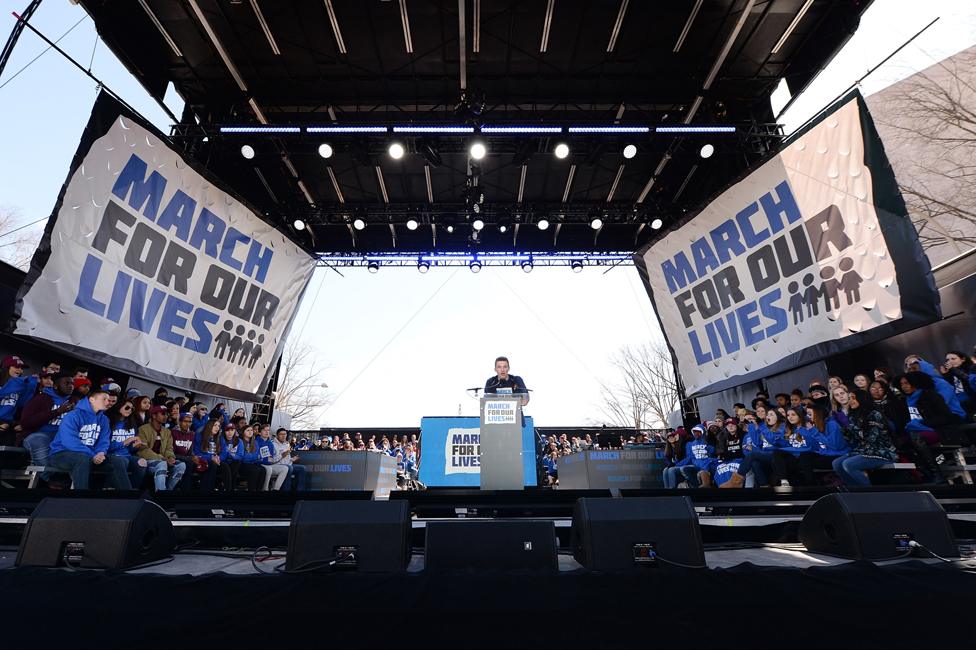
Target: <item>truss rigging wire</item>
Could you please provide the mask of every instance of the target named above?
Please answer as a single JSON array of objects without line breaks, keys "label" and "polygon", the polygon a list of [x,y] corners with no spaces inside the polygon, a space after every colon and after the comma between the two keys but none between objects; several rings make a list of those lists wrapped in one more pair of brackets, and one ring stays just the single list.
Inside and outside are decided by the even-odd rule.
[{"label": "truss rigging wire", "polygon": [[[53,48],[50,45],[42,51],[0,85],[0,90],[1,90],[51,49]],[[58,43],[64,38],[88,17],[87,13],[59,37],[53,43]],[[97,35],[96,37],[96,44],[97,42]]]}]

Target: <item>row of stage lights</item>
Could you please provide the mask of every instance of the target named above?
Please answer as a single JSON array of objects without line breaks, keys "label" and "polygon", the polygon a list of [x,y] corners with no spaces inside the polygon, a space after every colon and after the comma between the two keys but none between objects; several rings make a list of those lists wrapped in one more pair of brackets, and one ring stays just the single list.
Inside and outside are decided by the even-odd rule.
[{"label": "row of stage lights", "polygon": [[[478,233],[484,229],[486,223],[481,219],[476,219],[471,224],[471,228]],[[353,228],[359,231],[364,230],[367,224],[362,218],[356,218],[352,223]],[[604,225],[603,220],[597,217],[591,220],[589,225],[594,230],[600,230]],[[549,228],[550,222],[544,218],[536,222],[536,227],[543,232]],[[405,224],[408,230],[413,231],[417,230],[420,224],[416,219],[409,219]],[[297,218],[292,224],[295,229],[302,232],[306,227],[305,221]],[[656,218],[650,222],[651,229],[658,230],[663,226],[663,222],[660,218]],[[498,224],[498,231],[503,234],[507,232],[509,226],[506,224]],[[455,228],[451,223],[445,226],[446,232],[450,234],[454,232]]]},{"label": "row of stage lights", "polygon": [[465,253],[444,253],[408,255],[385,255],[381,256],[361,255],[325,255],[320,258],[321,262],[328,266],[365,266],[370,273],[378,273],[381,266],[416,267],[419,273],[427,273],[432,266],[467,266],[472,273],[479,273],[484,266],[517,266],[527,273],[531,272],[537,264],[545,266],[567,266],[575,273],[580,273],[585,265],[599,265],[606,266],[629,265],[633,263],[632,253],[525,253],[512,252],[475,254]]}]

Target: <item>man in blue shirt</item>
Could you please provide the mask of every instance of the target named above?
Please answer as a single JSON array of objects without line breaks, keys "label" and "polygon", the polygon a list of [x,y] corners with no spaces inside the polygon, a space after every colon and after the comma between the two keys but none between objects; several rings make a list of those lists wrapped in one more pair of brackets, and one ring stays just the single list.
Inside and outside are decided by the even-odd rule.
[{"label": "man in blue shirt", "polygon": [[510,365],[509,360],[502,356],[495,359],[495,368],[496,376],[490,378],[485,384],[484,393],[488,394],[509,393],[522,395],[522,404],[523,406],[529,402],[529,392],[524,382],[521,377],[509,374]]}]

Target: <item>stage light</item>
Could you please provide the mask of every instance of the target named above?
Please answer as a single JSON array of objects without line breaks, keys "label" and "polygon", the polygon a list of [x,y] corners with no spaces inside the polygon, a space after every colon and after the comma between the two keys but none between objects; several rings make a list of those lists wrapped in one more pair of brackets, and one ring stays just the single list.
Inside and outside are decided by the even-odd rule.
[{"label": "stage light", "polygon": [[476,219],[472,224],[472,228],[476,231],[480,231],[482,230],[484,226],[484,222],[480,219]]},{"label": "stage light", "polygon": [[554,150],[554,154],[557,158],[561,159],[565,159],[569,154],[570,150],[568,145],[564,143],[560,143],[556,145]]},{"label": "stage light", "polygon": [[229,127],[219,127],[220,133],[234,134],[247,133],[301,133],[301,127],[275,126],[233,126]]},{"label": "stage light", "polygon": [[683,126],[661,126],[655,127],[655,133],[662,133],[736,133],[736,126],[726,126],[704,125],[697,126],[691,125]]},{"label": "stage light", "polygon": [[581,133],[585,134],[604,133],[612,134],[613,133],[648,133],[651,127],[643,126],[581,126],[579,127],[568,127],[567,131],[570,133]]},{"label": "stage light", "polygon": [[562,127],[554,126],[482,126],[479,130],[483,133],[516,134],[549,134],[562,132]]},{"label": "stage light", "polygon": [[251,145],[245,144],[240,149],[241,154],[244,158],[249,160],[254,158],[256,154],[255,149]]},{"label": "stage light", "polygon": [[322,126],[320,127],[310,126],[306,128],[306,133],[386,133],[388,130],[386,126]]},{"label": "stage light", "polygon": [[631,159],[635,157],[637,153],[637,148],[634,144],[629,144],[624,147],[623,151],[623,155],[625,159]]},{"label": "stage light", "polygon": [[583,269],[583,265],[582,261],[575,260],[570,263],[571,268],[574,273],[580,273]]},{"label": "stage light", "polygon": [[482,265],[479,261],[476,260],[469,263],[469,267],[472,273],[479,273],[481,269]]},{"label": "stage light", "polygon": [[507,232],[507,226],[503,224],[498,227],[500,233],[504,233]]},{"label": "stage light", "polygon": [[379,263],[374,261],[372,261],[367,263],[367,268],[369,272],[374,274],[378,272],[379,268]]},{"label": "stage light", "polygon": [[454,226],[452,225],[447,225],[445,229],[447,233],[453,233],[454,231]]},{"label": "stage light", "polygon": [[660,229],[663,225],[663,221],[661,219],[657,218],[650,223],[652,229],[656,230]]},{"label": "stage light", "polygon": [[706,159],[712,156],[714,152],[714,146],[709,143],[703,146],[700,150],[700,154],[701,158]]},{"label": "stage light", "polygon": [[417,268],[420,273],[428,273],[430,266],[429,262],[422,261],[417,263]]},{"label": "stage light", "polygon": [[471,145],[470,150],[470,154],[472,159],[476,160],[480,160],[484,158],[487,152],[486,147],[482,142],[476,142]]},{"label": "stage light", "polygon": [[590,227],[594,230],[599,230],[603,225],[603,221],[599,218],[593,218],[590,223]]},{"label": "stage light", "polygon": [[393,126],[393,133],[415,133],[438,134],[447,134],[470,133],[474,133],[474,127],[468,126]]},{"label": "stage light", "polygon": [[303,231],[306,227],[306,225],[304,221],[300,219],[296,219],[293,223],[293,227],[297,230],[299,231]]},{"label": "stage light", "polygon": [[413,231],[417,229],[419,224],[418,223],[415,219],[409,219],[406,223],[406,225],[407,229]]},{"label": "stage light", "polygon": [[537,223],[537,227],[541,230],[547,230],[549,226],[549,223],[547,219],[540,219]]},{"label": "stage light", "polygon": [[318,152],[321,157],[325,159],[329,159],[333,154],[333,149],[330,144],[326,143],[321,143],[318,148]]},{"label": "stage light", "polygon": [[522,261],[521,266],[522,270],[527,273],[531,272],[533,269],[533,265],[532,261]]},{"label": "stage light", "polygon": [[390,157],[396,160],[401,159],[404,155],[405,151],[403,145],[395,142],[390,145],[388,151]]},{"label": "stage light", "polygon": [[353,221],[353,227],[357,230],[363,230],[366,226],[366,225],[363,219],[358,218]]}]

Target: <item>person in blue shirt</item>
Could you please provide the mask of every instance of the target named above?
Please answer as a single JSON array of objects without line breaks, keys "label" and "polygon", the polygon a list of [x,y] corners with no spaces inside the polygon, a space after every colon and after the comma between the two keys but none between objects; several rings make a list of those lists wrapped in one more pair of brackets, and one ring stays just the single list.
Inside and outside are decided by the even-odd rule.
[{"label": "person in blue shirt", "polygon": [[673,466],[665,469],[663,477],[664,488],[675,489],[683,478],[691,487],[698,487],[704,479],[704,475],[708,475],[715,461],[714,457],[715,449],[704,439],[705,429],[703,425],[696,425],[692,427],[693,439],[686,442],[685,456]]},{"label": "person in blue shirt", "polygon": [[781,486],[790,486],[792,481],[800,484],[805,479],[797,479],[801,474],[800,455],[812,452],[817,444],[807,425],[805,409],[802,405],[795,407],[791,407],[786,410],[786,424],[783,437],[776,439],[772,462],[774,475]]},{"label": "person in blue shirt", "polygon": [[111,428],[111,437],[108,450],[109,455],[126,459],[131,484],[134,489],[139,489],[143,482],[149,463],[131,452],[144,445],[137,433],[138,425],[134,412],[134,400],[126,399],[116,404],[106,412]]},{"label": "person in blue shirt", "polygon": [[16,422],[20,410],[25,404],[37,392],[38,377],[24,377],[24,369],[28,367],[19,356],[12,355],[4,358],[0,366],[0,441],[4,444],[12,444],[20,427]]},{"label": "person in blue shirt", "polygon": [[953,385],[944,379],[931,363],[929,363],[917,355],[910,355],[905,361],[906,374],[913,371],[918,370],[932,378],[935,390],[938,392],[951,412],[962,421],[966,418],[966,411],[961,405],[957,394]]},{"label": "person in blue shirt", "polygon": [[976,413],[976,366],[964,351],[953,350],[945,354],[945,362],[939,369],[943,378],[952,385],[962,408],[970,415]]},{"label": "person in blue shirt", "polygon": [[218,438],[217,453],[213,460],[219,464],[223,489],[230,492],[235,490],[239,479],[240,469],[244,454],[244,446],[238,435],[237,428],[229,424],[224,427],[223,435]]},{"label": "person in blue shirt", "polygon": [[808,430],[815,442],[812,453],[800,455],[801,470],[808,484],[814,484],[814,470],[832,470],[835,458],[850,454],[850,448],[838,420],[847,424],[850,394],[844,384],[832,389],[832,396],[839,410],[833,415],[825,407],[813,406],[807,408],[807,419],[810,424]]},{"label": "person in blue shirt", "polygon": [[51,453],[48,463],[49,468],[66,472],[71,476],[74,489],[88,489],[92,467],[105,464],[109,471],[107,484],[119,490],[130,490],[131,486],[127,473],[128,461],[122,457],[107,455],[110,442],[110,424],[104,413],[108,406],[108,394],[97,387],[71,411],[65,415],[51,444]]},{"label": "person in blue shirt", "polygon": [[191,411],[192,418],[191,425],[191,429],[197,436],[203,428],[210,420],[209,414],[206,406],[201,403],[196,403]]},{"label": "person in blue shirt", "polygon": [[776,441],[782,439],[785,433],[785,420],[775,408],[757,410],[757,419],[748,424],[743,447],[745,457],[749,460],[750,468],[754,475],[756,485],[763,486],[769,483],[769,477],[773,476],[773,454],[777,445]]},{"label": "person in blue shirt", "polygon": [[191,453],[198,458],[206,467],[201,474],[201,491],[213,491],[217,477],[221,471],[221,459],[219,451],[220,438],[223,428],[222,419],[210,419],[200,430],[195,437]]},{"label": "person in blue shirt", "polygon": [[277,452],[270,431],[270,424],[261,424],[260,432],[256,440],[259,456],[263,465],[264,477],[262,485],[262,490],[266,491],[270,489],[279,490],[284,486],[289,469],[284,465],[276,462]]},{"label": "person in blue shirt", "polygon": [[253,426],[249,424],[244,426],[241,435],[241,443],[243,447],[243,453],[239,470],[240,476],[246,480],[249,491],[258,491],[264,483],[265,476],[264,461],[261,455],[262,446],[258,443]]}]

